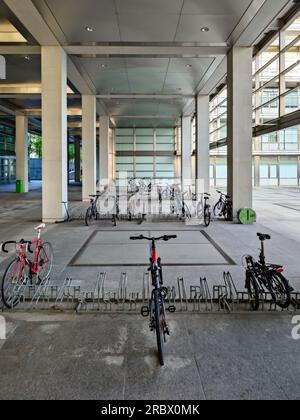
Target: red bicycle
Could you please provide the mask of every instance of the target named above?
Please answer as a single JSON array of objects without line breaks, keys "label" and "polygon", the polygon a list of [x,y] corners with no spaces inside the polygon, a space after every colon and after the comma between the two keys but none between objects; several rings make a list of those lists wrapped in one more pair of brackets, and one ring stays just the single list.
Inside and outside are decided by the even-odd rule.
[{"label": "red bicycle", "polygon": [[[34,229],[37,231],[37,239],[30,241],[26,241],[23,239],[18,242],[16,241],[8,241],[2,244],[1,248],[3,252],[8,253],[6,246],[12,244],[16,246],[17,255],[7,268],[2,279],[1,289],[2,301],[7,308],[11,309],[18,305],[20,298],[20,290],[27,285],[33,285],[33,279],[36,278],[35,284],[38,285],[42,284],[46,280],[47,280],[51,272],[53,264],[53,250],[52,245],[48,242],[43,242],[41,238],[41,231],[46,228],[45,224],[41,224]],[[33,254],[33,260],[29,259],[28,254],[29,253]],[[31,250],[33,246],[35,250]]]}]

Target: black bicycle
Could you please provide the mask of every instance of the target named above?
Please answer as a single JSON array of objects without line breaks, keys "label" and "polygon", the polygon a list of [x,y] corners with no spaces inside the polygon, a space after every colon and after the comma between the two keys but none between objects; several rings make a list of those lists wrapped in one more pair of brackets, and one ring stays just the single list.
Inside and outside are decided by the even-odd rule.
[{"label": "black bicycle", "polygon": [[[90,226],[94,221],[97,221],[101,219],[100,214],[98,210],[99,205],[98,204],[99,199],[104,195],[106,191],[105,191],[101,193],[97,190],[97,194],[88,196],[91,197],[90,201],[90,205],[87,210],[86,213],[85,218],[85,222],[86,226]],[[119,218],[118,205],[119,204],[115,202],[115,211],[112,215],[111,213],[111,218],[112,222],[115,227],[117,226],[117,221]],[[103,202],[103,208],[108,207],[109,207],[110,201],[109,203],[110,198],[106,197]]]},{"label": "black bicycle", "polygon": [[220,194],[220,197],[214,208],[213,212],[215,217],[224,217],[226,221],[228,221],[232,220],[233,213],[232,208],[232,202],[231,197],[219,191],[216,192]]},{"label": "black bicycle", "polygon": [[99,218],[99,214],[97,205],[98,201],[101,196],[100,192],[96,192],[98,193],[94,195],[89,195],[90,199],[90,205],[87,210],[86,213],[85,218],[85,222],[86,226],[90,226],[91,225],[93,221],[97,221]]},{"label": "black bicycle", "polygon": [[[198,204],[197,209],[197,216],[198,218],[202,218],[203,217],[204,224],[207,228],[210,225],[211,221],[211,207],[209,203],[208,205],[208,201],[210,198],[210,194],[206,193],[204,193],[203,196],[203,200],[201,199]],[[204,205],[203,203],[204,200]]]},{"label": "black bicycle", "polygon": [[[153,237],[149,238],[141,235],[136,237],[130,237],[131,240],[146,240],[151,241],[151,253],[149,270],[151,274],[152,284],[154,288],[151,295],[151,299],[148,306],[142,307],[141,312],[142,316],[147,317],[150,315],[150,330],[156,332],[158,352],[160,365],[164,366],[164,356],[163,347],[166,340],[166,336],[171,334],[166,320],[166,310],[164,302],[168,294],[168,289],[163,286],[163,279],[161,262],[161,258],[157,258],[156,246],[156,242],[162,240],[166,242],[172,239],[176,239],[178,235],[165,235],[157,238]],[[167,309],[170,312],[175,312],[176,310],[175,306],[170,305]]]},{"label": "black bicycle", "polygon": [[260,298],[266,298],[267,295],[270,294],[274,303],[284,309],[288,308],[291,302],[291,293],[293,290],[290,286],[288,281],[282,274],[284,270],[282,265],[268,264],[266,262],[264,246],[264,242],[271,239],[270,235],[258,233],[257,235],[261,243],[259,258],[259,261],[255,261],[253,257],[249,255],[244,256],[246,272],[246,282],[245,286],[248,291],[250,304],[251,308],[255,311],[259,310],[260,302]]}]

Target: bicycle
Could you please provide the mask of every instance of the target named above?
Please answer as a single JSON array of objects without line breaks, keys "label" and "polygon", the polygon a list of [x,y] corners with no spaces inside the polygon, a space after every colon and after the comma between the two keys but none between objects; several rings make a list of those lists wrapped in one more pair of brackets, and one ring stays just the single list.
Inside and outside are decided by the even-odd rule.
[{"label": "bicycle", "polygon": [[220,195],[219,201],[215,204],[213,212],[215,217],[221,217],[223,216],[226,221],[228,221],[232,220],[233,213],[231,197],[225,194],[220,191],[217,191]]},{"label": "bicycle", "polygon": [[[29,282],[33,285],[33,278],[36,277],[36,284],[40,285],[48,279],[52,269],[53,263],[53,250],[52,245],[48,242],[43,242],[41,238],[41,230],[46,228],[46,224],[41,224],[34,229],[38,232],[37,239],[30,241],[26,241],[22,238],[19,242],[15,241],[8,241],[2,244],[1,248],[4,253],[8,253],[6,246],[12,244],[16,246],[17,255],[7,268],[2,279],[1,290],[2,300],[5,306],[9,309],[13,309],[19,302],[19,297],[14,292]],[[30,260],[27,255],[28,252],[34,255],[33,260]],[[33,245],[34,250],[30,249]]]},{"label": "bicycle", "polygon": [[[178,235],[165,235],[157,238],[153,237],[149,238],[141,235],[136,237],[130,237],[130,240],[144,240],[151,241],[151,250],[150,265],[148,270],[151,274],[152,284],[154,288],[151,294],[151,298],[148,306],[142,307],[141,312],[142,316],[147,317],[150,315],[150,331],[155,331],[156,335],[158,352],[160,365],[164,366],[164,358],[163,347],[166,340],[166,336],[171,334],[166,320],[166,311],[164,302],[168,293],[168,289],[163,286],[163,279],[161,262],[161,258],[157,258],[156,243],[157,241],[162,240],[166,242],[172,239],[176,239]],[[176,310],[175,306],[170,305],[167,310],[170,312],[175,312]]]},{"label": "bicycle", "polygon": [[[203,194],[203,200],[201,200],[198,205],[197,212],[198,219],[199,217],[203,217],[204,223],[204,224],[207,228],[210,224],[211,222],[211,207],[207,202],[210,198],[210,194],[206,193]],[[203,201],[204,199],[204,204],[203,206]]]},{"label": "bicycle", "polygon": [[264,242],[271,239],[271,236],[266,234],[256,233],[261,243],[259,258],[259,261],[255,261],[253,257],[249,255],[244,256],[246,272],[246,281],[245,286],[248,291],[251,310],[258,311],[260,304],[260,296],[268,293],[271,295],[273,302],[281,308],[284,309],[288,308],[291,302],[291,293],[293,289],[289,284],[289,282],[282,274],[284,270],[282,265],[268,264],[267,265],[265,255]]},{"label": "bicycle", "polygon": [[90,199],[90,205],[87,210],[86,213],[85,218],[85,222],[86,226],[90,226],[95,219],[96,222],[99,218],[99,214],[97,206],[98,201],[101,196],[100,192],[98,191],[97,190],[97,194],[91,195],[89,195]]}]

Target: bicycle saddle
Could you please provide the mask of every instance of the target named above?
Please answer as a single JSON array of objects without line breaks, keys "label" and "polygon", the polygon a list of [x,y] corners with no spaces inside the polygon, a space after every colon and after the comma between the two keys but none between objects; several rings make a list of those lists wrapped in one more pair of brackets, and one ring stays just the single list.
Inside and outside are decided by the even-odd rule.
[{"label": "bicycle saddle", "polygon": [[36,230],[41,230],[46,228],[46,224],[43,223],[41,224],[34,229]]},{"label": "bicycle saddle", "polygon": [[271,238],[271,236],[267,234],[257,233],[257,237],[258,236],[260,241],[270,240]]}]

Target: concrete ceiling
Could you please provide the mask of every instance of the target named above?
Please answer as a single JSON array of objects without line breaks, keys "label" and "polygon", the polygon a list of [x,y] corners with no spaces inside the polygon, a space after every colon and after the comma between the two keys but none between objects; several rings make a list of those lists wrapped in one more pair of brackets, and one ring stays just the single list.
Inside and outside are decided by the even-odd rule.
[{"label": "concrete ceiling", "polygon": [[[86,0],[82,1],[66,0],[44,0],[58,23],[68,42],[69,43],[104,42],[216,42],[225,42],[250,4],[251,0],[163,0]],[[88,33],[83,29],[87,26],[94,27],[94,32]],[[208,33],[201,33],[201,27],[208,27],[212,30]],[[42,0],[38,0],[34,2],[39,4]]]},{"label": "concrete ceiling", "polygon": [[[194,112],[191,97],[199,93],[208,94],[224,76],[226,69],[225,55],[228,48],[243,39],[243,45],[251,45],[285,7],[293,4],[292,0],[109,0],[15,0],[0,0],[0,17],[7,18],[29,41],[30,46],[35,39],[37,45],[61,45],[68,51],[73,47],[68,64],[69,79],[80,92],[100,95],[98,112],[110,115],[114,123],[125,125],[174,125],[182,114]],[[31,55],[29,60],[25,59],[26,49],[23,53],[7,55],[8,70],[6,83],[41,83],[40,55]],[[20,106],[36,108],[40,107],[40,99],[20,98],[10,103]],[[201,32],[202,27],[209,27],[209,32]],[[126,54],[124,50],[130,47],[134,48]],[[94,31],[88,32],[85,27],[91,27]],[[103,98],[109,94],[113,98]]]}]

